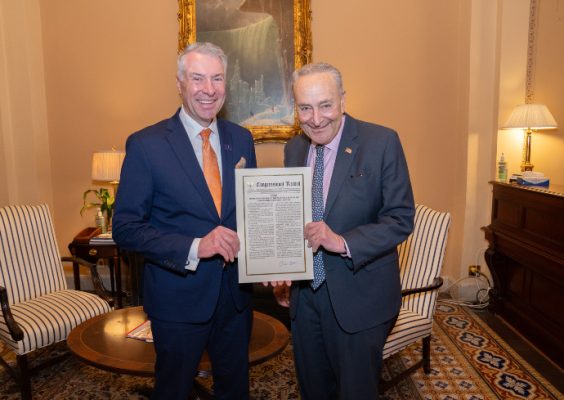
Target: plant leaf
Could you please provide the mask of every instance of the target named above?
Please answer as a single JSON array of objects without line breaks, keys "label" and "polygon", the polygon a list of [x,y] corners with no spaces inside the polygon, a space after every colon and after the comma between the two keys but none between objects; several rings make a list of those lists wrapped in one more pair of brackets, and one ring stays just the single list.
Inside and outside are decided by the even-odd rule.
[{"label": "plant leaf", "polygon": [[83,215],[83,212],[87,210],[88,209],[101,206],[103,205],[100,203],[98,203],[84,202],[83,206],[80,211],[80,215]]}]

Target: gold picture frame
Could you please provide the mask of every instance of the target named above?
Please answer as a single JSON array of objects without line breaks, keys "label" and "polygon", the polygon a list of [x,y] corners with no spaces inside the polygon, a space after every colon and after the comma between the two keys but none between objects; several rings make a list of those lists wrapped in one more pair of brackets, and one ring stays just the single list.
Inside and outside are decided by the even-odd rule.
[{"label": "gold picture frame", "polygon": [[[228,113],[224,117],[245,126],[252,132],[255,142],[284,142],[300,132],[299,123],[295,112],[290,85],[291,74],[293,70],[311,62],[312,52],[311,17],[310,0],[240,0],[239,2],[230,0],[178,0],[179,9],[178,14],[179,27],[178,42],[179,53],[189,44],[197,40],[214,42],[222,47],[229,57],[227,84],[229,94],[222,112]],[[233,36],[245,34],[249,30],[247,37],[234,39]],[[200,39],[198,33],[197,26],[202,26]],[[229,14],[224,10],[233,7]],[[251,44],[251,39],[260,42]],[[234,46],[247,46],[242,49]],[[288,8],[291,3],[293,12]],[[220,16],[218,10],[225,14]],[[236,25],[239,19],[240,25]]]}]

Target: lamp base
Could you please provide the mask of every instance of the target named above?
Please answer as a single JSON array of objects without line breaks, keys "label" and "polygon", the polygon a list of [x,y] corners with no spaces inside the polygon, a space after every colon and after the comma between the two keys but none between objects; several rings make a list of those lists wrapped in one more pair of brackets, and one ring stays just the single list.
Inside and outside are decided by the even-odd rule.
[{"label": "lamp base", "polygon": [[534,165],[529,162],[525,161],[523,161],[520,166],[521,172],[530,171],[532,171],[534,167]]},{"label": "lamp base", "polygon": [[531,129],[527,129],[524,134],[523,148],[522,153],[522,162],[520,166],[521,172],[529,171],[533,171],[534,165],[530,163],[531,155],[531,149],[532,131]]}]

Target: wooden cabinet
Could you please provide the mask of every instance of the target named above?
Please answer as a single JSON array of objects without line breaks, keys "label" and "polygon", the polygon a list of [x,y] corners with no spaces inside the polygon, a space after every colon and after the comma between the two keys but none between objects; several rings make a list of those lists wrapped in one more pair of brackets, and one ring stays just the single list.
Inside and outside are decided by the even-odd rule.
[{"label": "wooden cabinet", "polygon": [[490,244],[485,256],[493,278],[495,289],[492,293],[492,310],[501,316],[561,367],[564,363],[564,187],[551,187],[547,189],[526,187],[513,184],[491,182],[493,189],[492,216],[490,225],[484,228],[486,238]]}]

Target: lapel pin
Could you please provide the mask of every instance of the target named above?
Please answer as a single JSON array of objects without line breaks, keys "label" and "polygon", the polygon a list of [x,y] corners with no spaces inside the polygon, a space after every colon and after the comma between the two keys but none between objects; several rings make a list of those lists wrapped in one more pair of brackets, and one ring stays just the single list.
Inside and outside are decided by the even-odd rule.
[{"label": "lapel pin", "polygon": [[345,150],[346,153],[348,154],[352,154],[352,149],[350,147],[346,147]]}]

